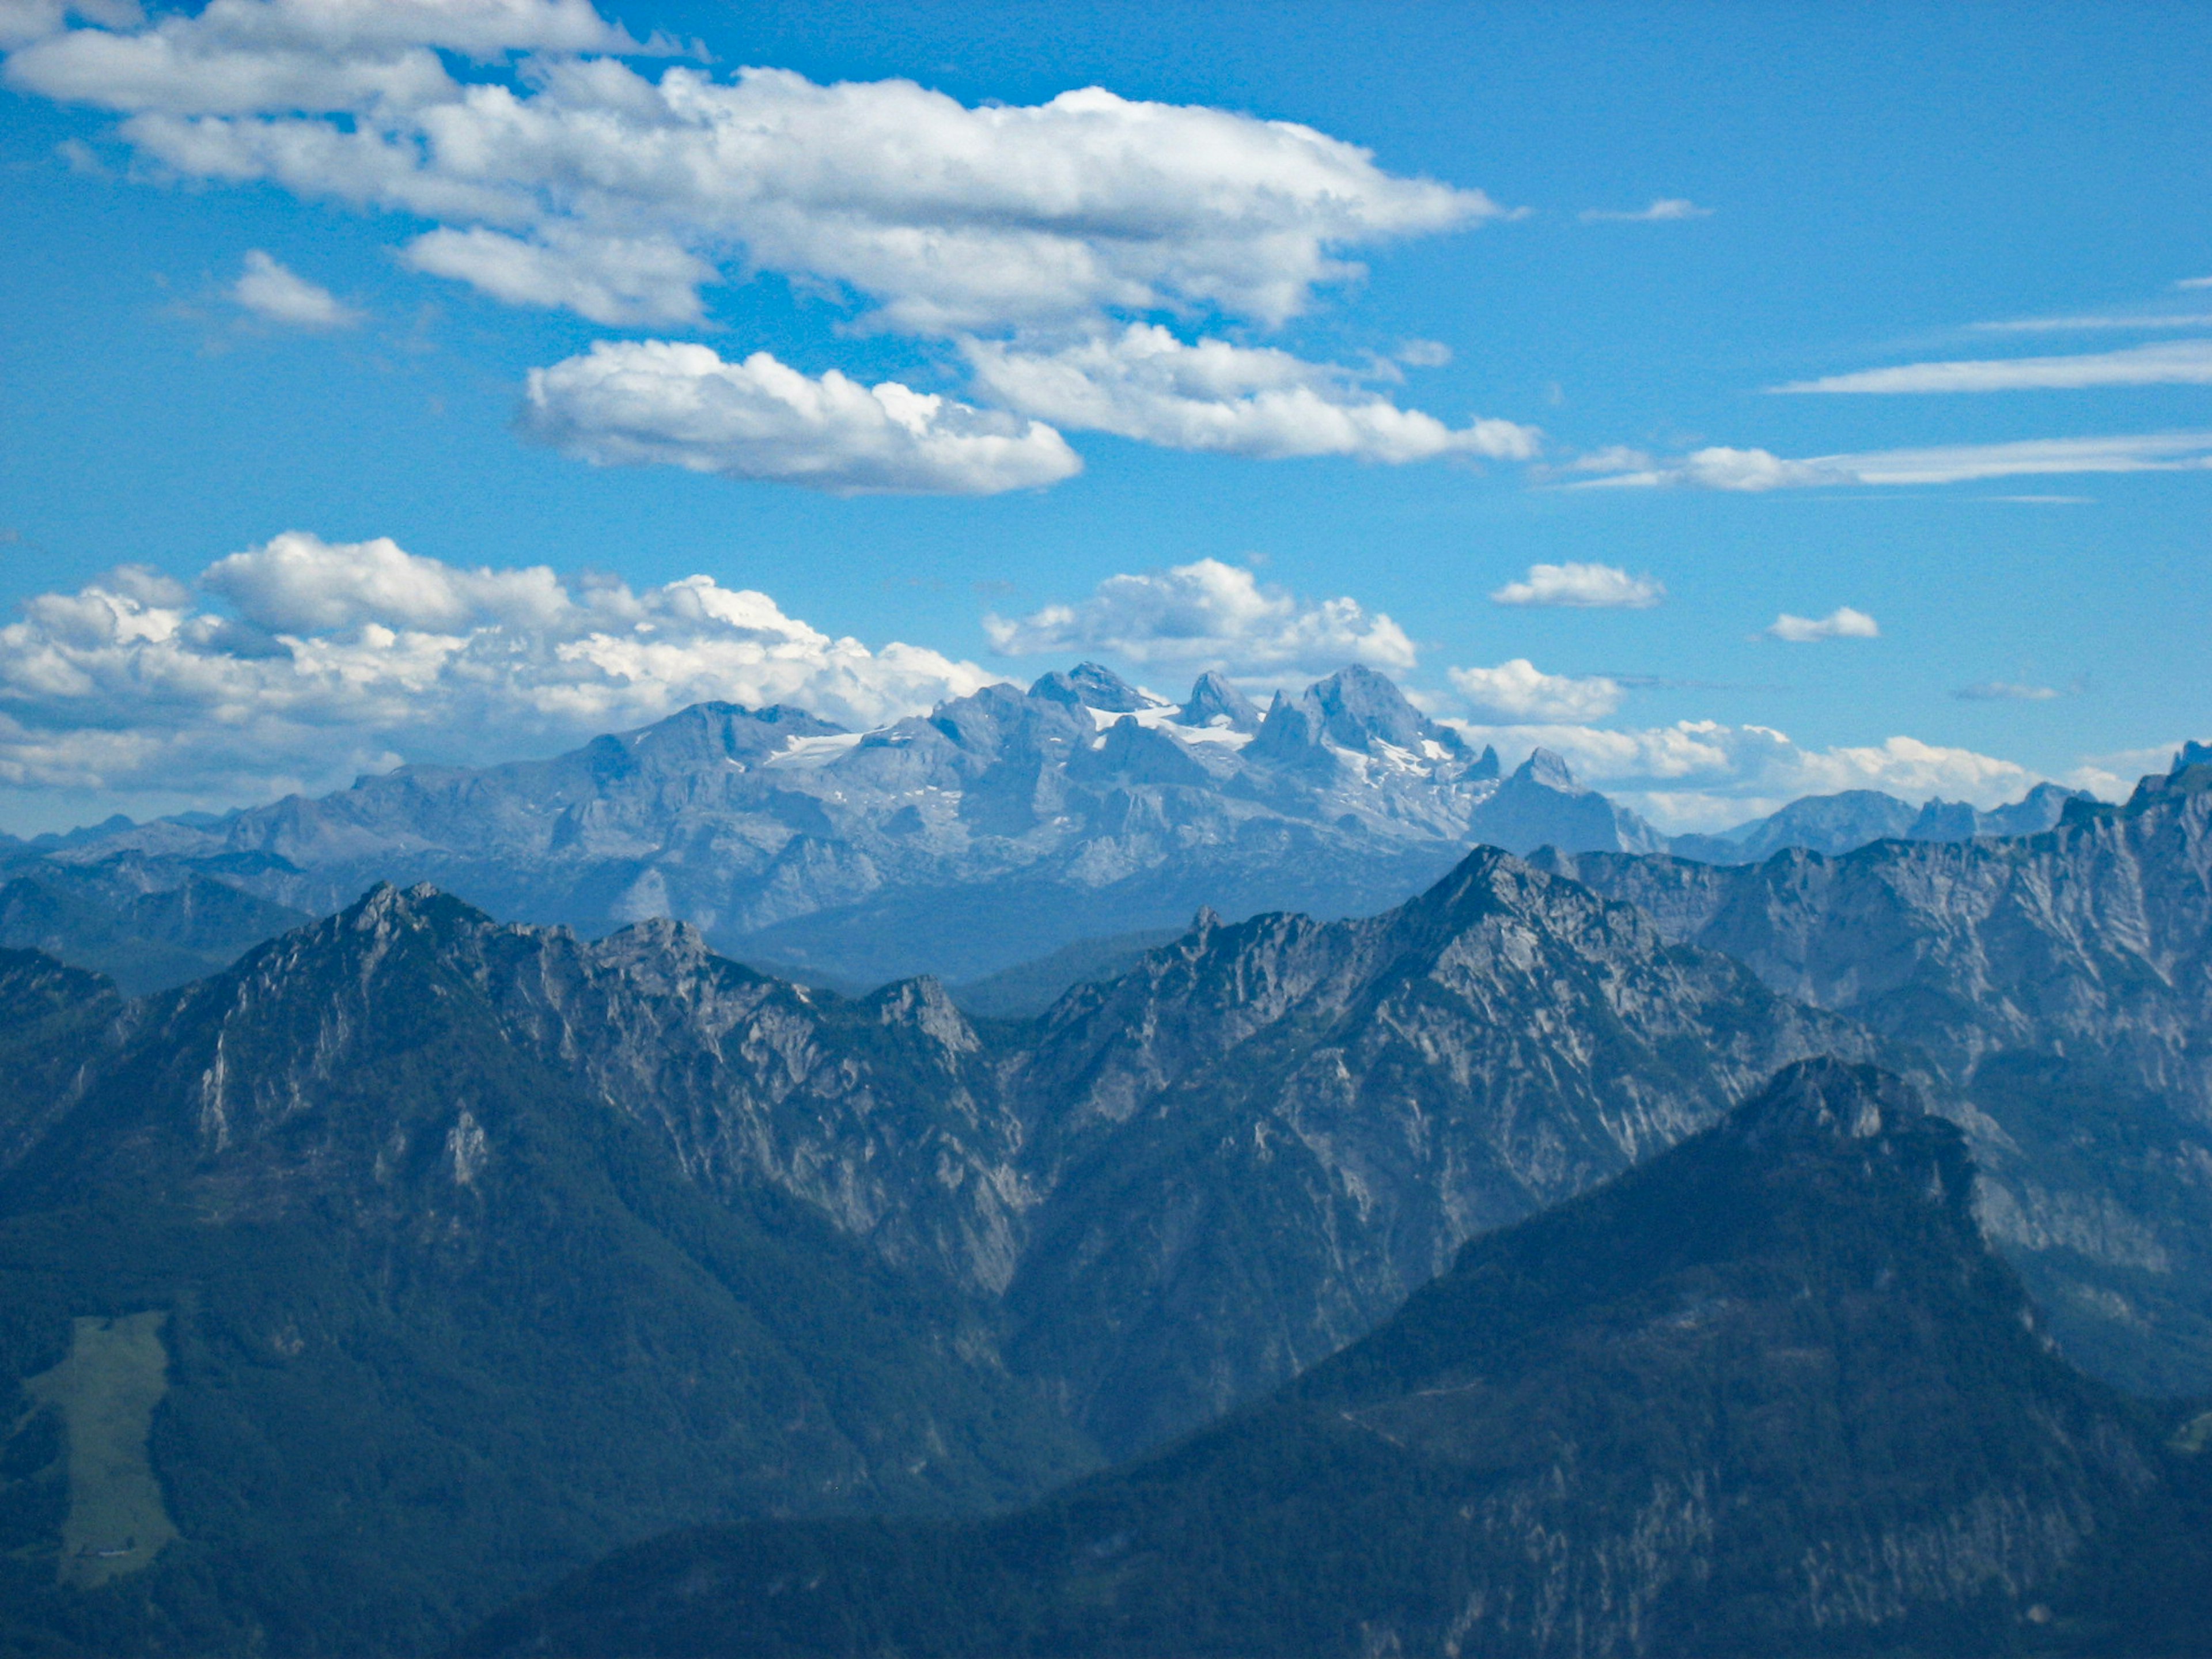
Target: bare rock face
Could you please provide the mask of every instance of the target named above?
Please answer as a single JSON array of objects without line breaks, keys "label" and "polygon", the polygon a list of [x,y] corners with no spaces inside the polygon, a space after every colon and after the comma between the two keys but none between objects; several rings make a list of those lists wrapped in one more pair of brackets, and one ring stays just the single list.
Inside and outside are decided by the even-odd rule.
[{"label": "bare rock face", "polygon": [[2061,824],[2038,836],[1947,843],[1879,842],[1838,859],[1790,850],[1754,866],[1721,867],[1665,857],[1542,854],[1539,863],[1640,908],[1668,939],[1729,953],[1779,994],[1840,1013],[1921,1052],[1965,1096],[1984,1172],[1982,1216],[2051,1305],[2063,1336],[2098,1368],[2146,1390],[2179,1392],[2212,1389],[2212,766],[2191,758],[2194,744],[2166,775],[2148,777],[2123,808],[2074,802]]}]

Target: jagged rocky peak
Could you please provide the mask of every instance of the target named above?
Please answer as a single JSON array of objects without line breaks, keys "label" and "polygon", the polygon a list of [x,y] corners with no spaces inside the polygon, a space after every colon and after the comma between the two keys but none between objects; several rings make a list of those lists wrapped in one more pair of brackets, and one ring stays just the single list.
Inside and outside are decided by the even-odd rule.
[{"label": "jagged rocky peak", "polygon": [[1248,734],[1258,731],[1263,715],[1258,707],[1217,672],[1209,671],[1199,677],[1186,703],[1177,711],[1177,724],[1200,728],[1218,726]]},{"label": "jagged rocky peak", "polygon": [[1308,693],[1322,713],[1327,732],[1343,747],[1363,750],[1377,738],[1400,748],[1418,751],[1424,741],[1437,741],[1455,750],[1463,746],[1456,733],[1428,720],[1390,678],[1363,665],[1352,664],[1314,684]]},{"label": "jagged rocky peak", "polygon": [[2187,740],[2182,744],[2170,769],[2170,775],[2178,775],[2197,766],[2212,765],[2212,743]]},{"label": "jagged rocky peak", "polygon": [[1782,1069],[1761,1094],[1739,1109],[1729,1121],[1729,1131],[1759,1146],[1829,1150],[1919,1127],[1929,1118],[1924,1100],[1911,1085],[1893,1073],[1872,1066],[1848,1063],[1831,1056],[1802,1060]]},{"label": "jagged rocky peak", "polygon": [[1565,793],[1583,793],[1583,787],[1576,778],[1565,760],[1555,752],[1540,747],[1535,749],[1513,775],[1515,780]]},{"label": "jagged rocky peak", "polygon": [[1040,678],[1030,687],[1029,696],[1082,706],[1108,713],[1127,714],[1159,705],[1158,702],[1099,664],[1085,662],[1071,671],[1052,672]]}]

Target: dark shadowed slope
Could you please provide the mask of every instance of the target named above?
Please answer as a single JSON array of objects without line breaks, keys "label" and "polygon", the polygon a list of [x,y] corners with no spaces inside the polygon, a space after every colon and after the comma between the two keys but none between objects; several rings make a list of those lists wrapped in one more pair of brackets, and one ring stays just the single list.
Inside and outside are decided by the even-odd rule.
[{"label": "dark shadowed slope", "polygon": [[[483,965],[527,940],[437,895],[381,890],[345,914],[261,949],[230,972],[129,1008],[33,957],[0,959],[15,992],[0,1049],[39,1030],[76,1046],[61,1083],[11,1108],[0,1199],[0,1651],[398,1654],[437,1648],[489,1608],[570,1564],[678,1522],[736,1514],[967,1508],[1007,1500],[1088,1461],[1081,1443],[996,1360],[991,1319],[939,1278],[908,1275],[769,1182],[694,1179],[641,1099],[623,1112],[520,1035],[527,1012]],[[117,1443],[142,1488],[161,1494],[172,1540],[117,1507],[111,1483],[68,1452],[123,1358],[142,1350],[151,1427]],[[538,963],[542,1010],[561,964]]]},{"label": "dark shadowed slope", "polygon": [[1538,860],[1643,909],[1668,939],[1728,952],[1779,993],[1844,1014],[1925,1054],[1983,1113],[1977,1133],[1984,1223],[2025,1272],[2073,1352],[2107,1376],[2144,1392],[2212,1392],[2212,769],[2191,749],[2169,774],[2147,778],[2124,809],[2075,803],[2065,823],[2041,836],[1946,845],[1883,842],[1838,859],[1789,852],[1755,866],[1724,869],[1671,859],[1587,855]]},{"label": "dark shadowed slope", "polygon": [[[1983,1656],[2085,1631],[2071,1615],[2077,1565],[2177,1489],[2164,1426],[2065,1364],[2042,1334],[2017,1279],[1981,1243],[1971,1213],[1972,1170],[1957,1130],[1917,1110],[1899,1084],[1874,1071],[1818,1061],[1792,1068],[1722,1125],[1554,1212],[1477,1242],[1385,1328],[1266,1401],[1158,1455],[1003,1521],[953,1525],[751,1525],[696,1531],[636,1547],[495,1620],[465,1646],[470,1655],[1323,1655],[1945,1654]],[[2144,1587],[2154,1607],[2181,1593],[2154,1572]]]}]

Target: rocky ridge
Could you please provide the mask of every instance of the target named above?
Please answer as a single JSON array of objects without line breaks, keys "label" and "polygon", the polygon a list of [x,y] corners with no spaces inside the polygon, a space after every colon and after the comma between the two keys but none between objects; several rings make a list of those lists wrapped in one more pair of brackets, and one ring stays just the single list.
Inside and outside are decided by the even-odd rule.
[{"label": "rocky ridge", "polygon": [[2124,806],[2075,801],[2058,826],[2037,836],[1945,844],[1882,842],[1837,858],[1792,849],[1755,866],[1721,867],[1664,856],[1540,854],[1538,863],[1639,908],[1668,939],[1726,952],[1778,994],[1839,1013],[1923,1052],[1976,1112],[1984,1222],[2021,1264],[2069,1339],[2104,1369],[2147,1390],[2183,1392],[2212,1386],[2212,756],[2191,744],[2168,774],[2147,777]]},{"label": "rocky ridge", "polygon": [[[1351,666],[1261,710],[1211,672],[1176,705],[1089,663],[1019,690],[1002,684],[874,732],[853,732],[793,708],[702,703],[639,731],[602,737],[566,756],[478,769],[410,766],[316,800],[295,798],[214,820],[197,816],[142,826],[118,823],[0,852],[0,865],[44,887],[179,887],[197,877],[310,915],[335,912],[375,881],[433,882],[500,915],[603,933],[632,921],[667,915],[701,927],[722,951],[817,983],[869,986],[925,970],[957,982],[1045,957],[1077,941],[1182,924],[1202,904],[1234,918],[1278,909],[1332,917],[1382,910],[1425,889],[1474,845],[1641,852],[1693,844],[1698,856],[1741,861],[1777,836],[1832,848],[1848,833],[1975,836],[2013,821],[1936,802],[1917,811],[1883,796],[1799,803],[1748,836],[1668,839],[1539,750],[1511,772],[1415,708],[1385,676]],[[191,963],[157,939],[126,963],[110,937],[139,925],[130,918],[0,932],[9,942],[57,946],[85,965],[127,967],[150,989],[188,977]],[[2045,791],[2005,811],[2047,819]]]}]

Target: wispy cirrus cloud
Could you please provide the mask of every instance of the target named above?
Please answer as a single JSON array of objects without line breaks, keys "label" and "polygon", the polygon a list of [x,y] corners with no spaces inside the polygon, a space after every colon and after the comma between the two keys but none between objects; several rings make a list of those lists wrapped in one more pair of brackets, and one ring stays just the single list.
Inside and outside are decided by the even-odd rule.
[{"label": "wispy cirrus cloud", "polygon": [[1668,222],[1689,221],[1711,216],[1715,210],[1698,205],[1687,198],[1656,198],[1644,209],[1626,210],[1591,209],[1583,210],[1578,216],[1583,222]]},{"label": "wispy cirrus cloud", "polygon": [[2025,682],[1992,680],[1976,683],[1959,689],[1952,694],[1957,700],[1971,702],[2041,702],[2054,700],[2063,695],[2057,689]]},{"label": "wispy cirrus cloud", "polygon": [[1762,449],[1707,448],[1673,461],[1577,482],[1566,488],[1691,488],[1753,492],[1789,488],[1931,485],[2004,477],[2212,470],[2212,430],[1929,447],[1789,459]]},{"label": "wispy cirrus cloud", "polygon": [[2018,358],[1921,362],[1791,382],[1768,390],[1788,394],[1928,394],[2075,389],[2115,386],[2212,384],[2212,338],[2153,343],[2108,352]]},{"label": "wispy cirrus cloud", "polygon": [[1982,332],[2024,333],[2113,331],[2149,331],[2166,329],[2212,327],[2212,313],[2123,313],[2057,316],[1978,321],[1967,325],[1971,330]]}]

